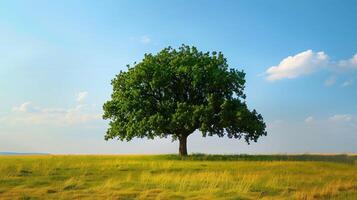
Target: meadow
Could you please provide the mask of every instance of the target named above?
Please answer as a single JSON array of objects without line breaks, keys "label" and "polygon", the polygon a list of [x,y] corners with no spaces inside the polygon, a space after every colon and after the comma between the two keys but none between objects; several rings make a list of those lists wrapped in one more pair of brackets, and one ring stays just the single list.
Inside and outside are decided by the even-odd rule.
[{"label": "meadow", "polygon": [[12,200],[17,199],[29,200],[34,199],[114,199],[118,200],[143,199],[197,199],[306,199],[357,199],[357,157],[345,155],[231,155],[221,156],[197,154],[184,158],[174,155],[134,155],[127,156],[93,155],[45,155],[23,156],[0,156],[0,199]]}]

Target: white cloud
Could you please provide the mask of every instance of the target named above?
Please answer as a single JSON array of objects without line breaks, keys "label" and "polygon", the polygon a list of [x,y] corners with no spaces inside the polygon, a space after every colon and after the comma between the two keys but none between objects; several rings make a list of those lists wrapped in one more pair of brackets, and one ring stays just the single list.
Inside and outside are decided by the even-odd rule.
[{"label": "white cloud", "polygon": [[339,122],[344,121],[344,122],[348,122],[353,120],[353,116],[349,114],[338,114],[331,116],[329,119],[329,121]]},{"label": "white cloud", "polygon": [[266,72],[267,76],[266,79],[270,81],[274,81],[286,78],[291,79],[304,75],[310,74],[322,67],[328,64],[328,56],[323,52],[313,52],[312,50],[308,50],[297,54],[283,59],[277,66],[273,66],[267,69]]},{"label": "white cloud", "polygon": [[326,79],[324,84],[326,85],[324,86],[331,86],[335,84],[337,79],[336,76],[330,76],[330,77]]},{"label": "white cloud", "polygon": [[357,54],[356,54],[351,58],[346,60],[342,60],[338,62],[338,66],[343,69],[357,69]]},{"label": "white cloud", "polygon": [[56,125],[65,125],[63,126],[79,124],[101,119],[101,115],[93,107],[81,104],[71,108],[46,108],[30,106],[32,105],[28,102],[26,102],[18,106],[16,106],[12,109],[12,113],[10,113],[1,118],[1,123],[12,124],[17,124],[21,123],[26,124]]},{"label": "white cloud", "polygon": [[18,106],[13,107],[12,111],[17,112],[24,112],[28,111],[29,105],[30,107],[31,102],[26,102]]},{"label": "white cloud", "polygon": [[88,96],[88,92],[86,91],[81,91],[83,92],[79,92],[76,97],[76,101],[79,102],[80,102],[84,101],[87,96]]},{"label": "white cloud", "polygon": [[151,42],[151,38],[145,35],[140,37],[140,42],[144,44],[149,44]]},{"label": "white cloud", "polygon": [[348,80],[344,82],[340,85],[343,87],[347,87],[353,84],[353,80]]},{"label": "white cloud", "polygon": [[76,107],[68,109],[65,114],[64,117],[64,121],[68,124],[72,124],[88,122],[88,121],[101,119],[101,114],[95,113],[90,113],[86,112],[86,105],[77,105]]},{"label": "white cloud", "polygon": [[306,123],[311,123],[315,120],[314,117],[310,116],[308,117],[304,120]]},{"label": "white cloud", "polygon": [[[337,81],[337,74],[340,76],[349,73],[352,71],[357,71],[357,53],[348,59],[334,61],[329,59],[329,56],[322,51],[318,52],[314,52],[313,50],[307,50],[292,56],[289,56],[283,59],[278,65],[270,67],[265,71],[265,78],[269,81],[275,81],[283,79],[293,79],[302,76],[311,74],[320,71],[327,70],[331,75],[326,79],[324,83],[326,86],[330,86],[334,85]],[[351,86],[353,82],[352,80],[348,80],[339,84],[343,87]]]}]

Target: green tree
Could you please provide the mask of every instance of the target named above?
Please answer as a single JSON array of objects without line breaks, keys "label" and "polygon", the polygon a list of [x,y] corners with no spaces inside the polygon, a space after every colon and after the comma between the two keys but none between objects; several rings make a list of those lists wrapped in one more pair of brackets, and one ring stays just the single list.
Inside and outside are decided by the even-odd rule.
[{"label": "green tree", "polygon": [[141,62],[128,67],[128,71],[122,71],[112,80],[113,92],[110,100],[104,104],[104,119],[110,119],[109,126],[105,136],[106,140],[116,138],[129,141],[135,137],[154,139],[154,137],[164,137],[171,136],[173,140],[179,140],[179,155],[187,155],[187,137],[196,130],[200,131],[204,137],[216,135],[220,137],[226,136],[239,139],[244,138],[248,144],[252,141],[256,142],[259,137],[267,134],[265,130],[266,126],[261,115],[254,110],[248,110],[245,100],[246,96],[243,91],[245,86],[245,72],[228,68],[227,60],[222,53],[208,52],[204,53],[193,47],[183,45],[176,50],[170,47],[164,49],[155,55],[151,54],[146,54]]}]

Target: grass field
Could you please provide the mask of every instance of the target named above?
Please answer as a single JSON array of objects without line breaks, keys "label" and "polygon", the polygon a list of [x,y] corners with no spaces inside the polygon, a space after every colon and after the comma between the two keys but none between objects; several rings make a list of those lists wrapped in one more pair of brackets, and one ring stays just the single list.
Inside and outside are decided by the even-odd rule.
[{"label": "grass field", "polygon": [[112,199],[265,199],[357,199],[357,165],[355,156],[337,155],[294,155],[286,156],[282,155],[250,156],[246,155],[220,156],[194,155],[183,159],[174,155],[141,156],[61,156],[43,155],[45,156],[0,156],[0,199]]}]

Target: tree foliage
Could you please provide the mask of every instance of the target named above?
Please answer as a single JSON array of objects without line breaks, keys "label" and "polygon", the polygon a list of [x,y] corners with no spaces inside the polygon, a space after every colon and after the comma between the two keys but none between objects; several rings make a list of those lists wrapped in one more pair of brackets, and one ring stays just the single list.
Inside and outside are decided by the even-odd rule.
[{"label": "tree foliage", "polygon": [[245,72],[234,69],[229,69],[226,59],[221,52],[204,53],[193,47],[183,45],[177,49],[169,47],[164,49],[155,55],[151,54],[146,54],[141,62],[128,67],[128,71],[122,71],[112,80],[113,92],[110,100],[104,104],[104,119],[110,119],[109,127],[105,136],[106,140],[115,138],[128,141],[136,137],[152,139],[157,136],[162,137],[172,136],[173,140],[180,139],[180,154],[187,155],[186,144],[187,137],[197,129],[205,136],[217,135],[221,137],[226,136],[239,139],[244,138],[247,143],[256,142],[260,136],[266,135],[266,126],[261,115],[254,110],[249,110],[246,104],[244,91],[245,83]]}]

